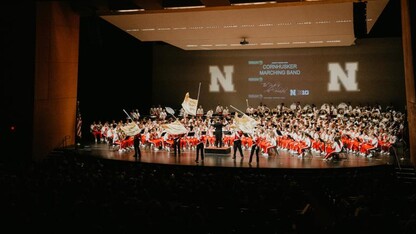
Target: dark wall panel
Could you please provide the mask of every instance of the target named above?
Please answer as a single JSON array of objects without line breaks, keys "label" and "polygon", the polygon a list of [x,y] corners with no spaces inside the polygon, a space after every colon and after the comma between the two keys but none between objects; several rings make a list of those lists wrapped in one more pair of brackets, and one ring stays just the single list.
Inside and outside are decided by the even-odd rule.
[{"label": "dark wall panel", "polygon": [[[201,83],[201,90],[199,100],[205,110],[214,108],[218,104],[225,106],[231,105],[246,110],[246,99],[252,107],[262,103],[270,107],[282,103],[289,105],[294,102],[319,105],[326,103],[350,102],[355,105],[376,104],[388,105],[392,104],[403,110],[405,101],[401,38],[390,38],[388,39],[360,39],[355,46],[345,47],[310,48],[267,50],[204,51],[184,51],[168,46],[157,46],[154,53],[153,90],[152,94],[155,104],[180,108],[186,92],[190,93],[190,98],[197,98],[198,92],[198,84]],[[219,90],[214,89],[219,86]]]}]

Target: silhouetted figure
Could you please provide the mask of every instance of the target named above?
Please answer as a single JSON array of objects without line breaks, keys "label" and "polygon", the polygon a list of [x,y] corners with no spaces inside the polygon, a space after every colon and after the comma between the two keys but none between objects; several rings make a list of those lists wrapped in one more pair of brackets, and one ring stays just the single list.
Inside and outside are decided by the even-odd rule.
[{"label": "silhouetted figure", "polygon": [[256,155],[256,160],[257,164],[259,163],[259,159],[260,147],[259,142],[260,144],[260,139],[257,134],[254,134],[252,147],[251,148],[249,160],[249,164],[251,164],[254,152]]},{"label": "silhouetted figure", "polygon": [[199,162],[199,156],[200,156],[202,161],[204,161],[204,142],[205,138],[201,133],[197,133],[197,136],[196,136],[198,140],[198,142],[196,146],[196,158],[195,162]]},{"label": "silhouetted figure", "polygon": [[220,119],[217,119],[213,126],[215,128],[214,132],[215,138],[215,146],[221,148],[223,145],[222,136],[223,138],[223,133],[222,128],[225,126]]},{"label": "silhouetted figure", "polygon": [[175,157],[176,155],[180,155],[181,152],[180,147],[181,136],[179,135],[175,135],[174,139],[173,140],[173,145],[174,153]]},{"label": "silhouetted figure", "polygon": [[135,152],[134,155],[135,158],[140,158],[141,156],[141,152],[140,148],[141,142],[141,134],[139,133],[134,136],[133,143]]},{"label": "silhouetted figure", "polygon": [[234,151],[233,158],[234,159],[236,158],[236,154],[238,150],[240,153],[241,159],[245,158],[244,157],[242,147],[242,143],[241,139],[243,135],[243,132],[241,130],[234,132],[234,136],[233,147]]}]

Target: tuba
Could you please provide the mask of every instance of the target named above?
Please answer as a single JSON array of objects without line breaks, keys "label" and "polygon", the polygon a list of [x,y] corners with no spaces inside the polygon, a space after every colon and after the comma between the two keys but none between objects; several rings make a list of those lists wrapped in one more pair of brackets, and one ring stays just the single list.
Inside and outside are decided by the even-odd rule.
[{"label": "tuba", "polygon": [[328,114],[329,114],[327,110],[327,109],[321,107],[321,108],[318,112],[318,114],[319,118],[324,119],[326,119]]},{"label": "tuba", "polygon": [[327,103],[323,103],[325,104],[322,104],[320,109],[323,110],[321,109],[328,110],[330,109],[330,105]]},{"label": "tuba", "polygon": [[379,109],[375,109],[371,112],[371,116],[373,119],[380,118],[380,116],[381,114]]},{"label": "tuba", "polygon": [[402,121],[403,116],[402,113],[398,112],[396,112],[393,117],[394,121],[398,122]]},{"label": "tuba", "polygon": [[290,105],[290,109],[293,111],[296,110],[297,105],[295,104],[297,103],[293,103]]},{"label": "tuba", "polygon": [[337,108],[340,109],[347,109],[348,107],[349,106],[345,103],[343,102],[339,104],[338,104]]}]

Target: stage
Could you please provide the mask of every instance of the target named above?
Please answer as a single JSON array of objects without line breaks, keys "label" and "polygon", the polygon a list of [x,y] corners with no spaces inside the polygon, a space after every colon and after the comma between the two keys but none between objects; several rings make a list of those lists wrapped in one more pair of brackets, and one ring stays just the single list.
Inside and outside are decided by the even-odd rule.
[{"label": "stage", "polygon": [[231,147],[205,147],[204,151],[207,155],[211,154],[218,155],[227,155],[231,153],[232,149]]},{"label": "stage", "polygon": [[[249,160],[250,152],[248,148],[243,150],[243,159],[237,151],[236,159],[233,159],[233,148],[222,149],[220,153],[216,152],[211,149],[206,152],[204,161],[196,162],[196,149],[186,149],[182,150],[180,155],[174,156],[173,152],[165,149],[153,149],[141,147],[142,157],[137,159],[134,156],[134,149],[129,149],[121,151],[104,143],[92,143],[75,148],[77,154],[96,157],[105,159],[114,160],[159,164],[182,165],[193,166],[216,167],[264,168],[302,169],[348,168],[386,166],[394,165],[396,159],[396,155],[377,154],[371,158],[345,153],[341,159],[335,160],[323,160],[323,156],[313,152],[309,152],[305,157],[301,158],[286,151],[282,150],[278,150],[276,155],[264,155],[260,154],[260,159],[258,165],[254,156],[251,164],[249,164]],[[404,159],[401,156],[397,156],[398,160]]]}]

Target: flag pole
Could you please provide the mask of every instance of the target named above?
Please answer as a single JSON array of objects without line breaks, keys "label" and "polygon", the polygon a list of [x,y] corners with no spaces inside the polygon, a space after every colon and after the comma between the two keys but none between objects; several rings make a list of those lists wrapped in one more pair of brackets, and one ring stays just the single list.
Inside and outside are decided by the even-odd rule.
[{"label": "flag pole", "polygon": [[128,117],[133,121],[133,120],[125,110],[124,108],[123,110]]},{"label": "flag pole", "polygon": [[239,112],[244,115],[245,113],[238,109],[232,105],[229,106],[231,107]]},{"label": "flag pole", "polygon": [[198,91],[197,100],[199,101],[200,90],[201,86],[201,82],[200,81]]},{"label": "flag pole", "polygon": [[175,119],[176,121],[177,119],[175,115],[174,116],[175,113],[173,109],[169,107],[165,107],[166,112],[172,115]]}]

